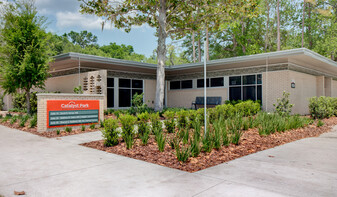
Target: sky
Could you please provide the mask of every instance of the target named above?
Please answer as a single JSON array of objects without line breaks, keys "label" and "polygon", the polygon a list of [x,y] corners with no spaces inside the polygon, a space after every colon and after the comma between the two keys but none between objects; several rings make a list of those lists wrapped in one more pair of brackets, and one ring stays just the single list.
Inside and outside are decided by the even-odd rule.
[{"label": "sky", "polygon": [[82,14],[79,12],[80,6],[80,2],[77,0],[36,0],[36,5],[39,15],[47,17],[47,31],[55,33],[59,35],[73,31],[79,32],[85,30],[91,32],[98,37],[98,45],[107,45],[111,42],[115,42],[118,44],[124,44],[133,46],[135,53],[143,54],[149,57],[157,47],[157,39],[154,35],[155,33],[155,29],[145,25],[132,28],[131,32],[127,33],[120,29],[114,28],[110,24],[105,26],[104,30],[102,32],[101,24],[102,20],[98,17],[91,15]]}]

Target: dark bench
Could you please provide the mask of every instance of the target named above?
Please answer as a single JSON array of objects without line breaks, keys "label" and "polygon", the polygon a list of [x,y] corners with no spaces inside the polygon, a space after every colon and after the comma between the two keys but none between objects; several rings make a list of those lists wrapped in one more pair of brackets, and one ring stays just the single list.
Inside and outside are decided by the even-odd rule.
[{"label": "dark bench", "polygon": [[[215,107],[217,105],[221,105],[222,99],[222,97],[207,97],[206,100],[206,107],[209,108]],[[204,106],[204,97],[196,97],[196,101],[191,104],[194,105],[195,109],[203,108]]]}]

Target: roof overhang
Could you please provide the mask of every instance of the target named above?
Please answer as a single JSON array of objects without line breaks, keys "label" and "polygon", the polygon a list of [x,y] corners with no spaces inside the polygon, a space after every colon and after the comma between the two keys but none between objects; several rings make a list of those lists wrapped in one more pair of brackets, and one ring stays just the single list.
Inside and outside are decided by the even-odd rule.
[{"label": "roof overhang", "polygon": [[[260,54],[236,57],[222,59],[209,61],[207,63],[207,71],[212,71],[230,69],[234,69],[259,66],[287,63],[294,64],[305,68],[337,77],[337,62],[335,62],[306,48],[300,48],[298,49],[294,49]],[[51,65],[52,72],[55,71],[79,67],[79,62],[82,68],[83,67],[98,69],[104,69],[118,71],[136,72],[156,74],[157,65],[118,59],[75,53],[68,53],[66,54],[62,54],[54,57],[55,61]],[[188,73],[203,72],[204,62],[198,62],[200,63],[195,63],[171,66],[165,68],[167,75],[188,74]]]}]

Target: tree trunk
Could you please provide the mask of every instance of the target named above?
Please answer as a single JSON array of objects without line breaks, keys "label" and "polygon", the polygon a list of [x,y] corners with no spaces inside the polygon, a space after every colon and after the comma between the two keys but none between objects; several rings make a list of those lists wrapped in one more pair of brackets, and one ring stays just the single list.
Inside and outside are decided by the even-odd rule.
[{"label": "tree trunk", "polygon": [[195,43],[195,33],[193,30],[192,35],[192,40],[193,54],[193,62],[195,63],[196,62],[196,58]]},{"label": "tree trunk", "polygon": [[264,1],[266,2],[267,10],[267,16],[266,27],[265,42],[265,52],[267,52],[268,42],[269,27],[270,13],[270,8],[268,0]]},{"label": "tree trunk", "polygon": [[308,7],[308,25],[307,23],[308,27],[308,33],[309,47],[307,48],[312,49],[313,47],[313,41],[311,33],[311,28],[312,30],[311,25],[311,12],[312,6],[309,2]]},{"label": "tree trunk", "polygon": [[209,61],[209,32],[207,27],[206,30],[206,60]]},{"label": "tree trunk", "polygon": [[198,62],[201,62],[201,45],[200,34],[199,32],[198,45]]},{"label": "tree trunk", "polygon": [[277,51],[280,51],[281,49],[280,33],[280,20],[279,5],[279,0],[277,0]]},{"label": "tree trunk", "polygon": [[165,68],[166,48],[166,40],[167,36],[166,27],[166,0],[160,0],[160,4],[158,22],[159,20],[158,35],[158,40],[157,57],[158,61],[157,70],[157,77],[156,90],[155,107],[155,111],[161,111],[163,108],[164,95],[165,81]]},{"label": "tree trunk", "polygon": [[301,46],[303,49],[304,45],[304,30],[305,16],[305,8],[306,4],[305,0],[303,0],[303,5],[302,20],[302,44]]},{"label": "tree trunk", "polygon": [[26,91],[26,102],[27,110],[27,114],[31,114],[31,110],[30,99],[30,89],[29,89],[27,90]]}]

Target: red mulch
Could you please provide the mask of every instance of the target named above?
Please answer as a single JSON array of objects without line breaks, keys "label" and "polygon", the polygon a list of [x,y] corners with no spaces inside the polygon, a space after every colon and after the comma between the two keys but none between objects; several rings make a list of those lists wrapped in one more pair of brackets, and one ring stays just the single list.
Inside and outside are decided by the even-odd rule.
[{"label": "red mulch", "polygon": [[[317,127],[314,125],[310,125],[304,128],[279,133],[279,132],[266,136],[260,136],[257,129],[251,129],[247,131],[244,131],[243,136],[241,137],[239,145],[231,145],[227,147],[223,147],[219,150],[215,149],[209,153],[202,152],[199,156],[195,158],[191,157],[186,163],[179,162],[175,156],[175,152],[167,143],[164,152],[159,152],[158,148],[153,136],[152,135],[147,146],[142,146],[139,139],[137,139],[135,144],[132,149],[128,150],[123,142],[116,146],[112,147],[105,147],[102,140],[81,144],[84,146],[90,147],[108,152],[117,154],[157,164],[168,167],[186,171],[189,172],[195,172],[204,169],[247,155],[263,150],[267,149],[304,138],[318,136],[323,133],[331,131],[332,126],[337,125],[337,117],[322,120],[325,124],[321,127]],[[173,136],[175,134],[167,134],[167,139]]]}]

